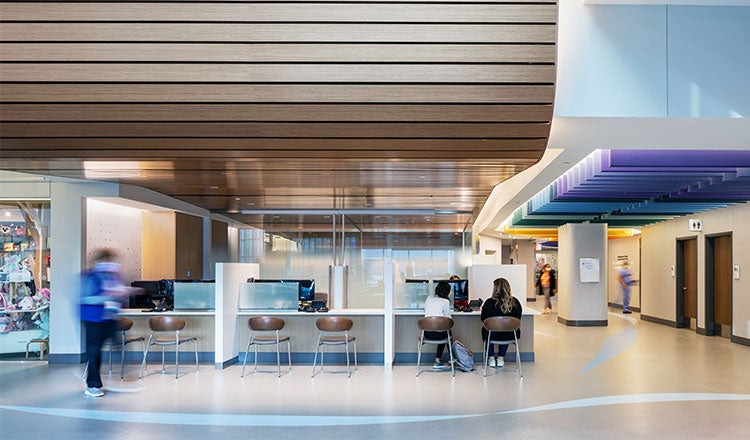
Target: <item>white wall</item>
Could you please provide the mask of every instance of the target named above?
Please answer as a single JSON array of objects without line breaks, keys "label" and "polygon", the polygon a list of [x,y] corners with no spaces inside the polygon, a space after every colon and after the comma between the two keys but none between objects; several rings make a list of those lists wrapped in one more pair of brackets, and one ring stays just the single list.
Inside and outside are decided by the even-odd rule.
[{"label": "white wall", "polygon": [[750,115],[750,91],[745,80],[750,74],[750,59],[747,55],[747,45],[750,38],[750,8],[719,6],[636,6],[586,5],[579,0],[560,0],[559,6],[558,53],[555,116],[644,117],[707,117],[726,118]]},{"label": "white wall", "polygon": [[[670,274],[670,266],[676,266],[676,239],[681,238],[697,237],[698,252],[698,327],[705,328],[705,235],[732,232],[733,264],[741,267],[741,279],[733,280],[732,287],[733,323],[732,334],[744,338],[750,338],[750,254],[750,202],[740,205],[686,216],[647,227],[642,230],[641,279],[642,303],[641,314],[674,322],[676,318],[676,278]],[[690,218],[701,219],[703,226],[703,232],[689,232],[687,223]]]},{"label": "white wall", "polygon": [[526,306],[526,265],[484,265],[474,264],[468,268],[468,274],[470,290],[470,299],[475,299],[479,298],[486,300],[492,296],[493,287],[493,283],[496,278],[503,278],[507,279],[511,287],[511,294],[519,300],[524,309]]},{"label": "white wall", "polygon": [[706,117],[733,118],[750,116],[750,89],[747,85],[747,79],[750,75],[750,57],[748,53],[750,41],[750,7],[704,7],[671,6],[667,8],[668,27],[668,116],[673,117]]},{"label": "white wall", "polygon": [[87,262],[90,267],[93,253],[100,248],[111,248],[118,254],[121,267],[121,274],[125,283],[141,279],[142,229],[142,210],[90,199],[87,202]]},{"label": "white wall", "polygon": [[[475,264],[501,264],[502,250],[502,239],[487,235],[479,234],[479,253],[472,256],[472,262]],[[487,251],[491,252],[488,255]]]},{"label": "white wall", "polygon": [[559,4],[557,77],[555,107],[554,112],[556,116],[602,116],[606,117],[623,116],[660,117],[666,115],[666,7],[659,6],[586,6],[579,0],[560,0]]}]

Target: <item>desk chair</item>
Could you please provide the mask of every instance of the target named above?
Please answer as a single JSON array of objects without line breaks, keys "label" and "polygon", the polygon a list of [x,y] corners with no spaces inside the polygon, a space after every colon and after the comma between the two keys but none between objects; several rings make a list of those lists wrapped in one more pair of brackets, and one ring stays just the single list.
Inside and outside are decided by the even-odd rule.
[{"label": "desk chair", "polygon": [[30,359],[29,358],[29,345],[35,343],[39,344],[39,360],[43,360],[45,349],[49,353],[49,338],[40,339],[42,338],[35,338],[30,340],[26,344],[26,360]]},{"label": "desk chair", "polygon": [[121,379],[125,378],[124,377],[125,349],[127,344],[140,341],[143,347],[141,353],[145,352],[145,338],[142,336],[129,336],[125,334],[133,327],[133,320],[122,317],[117,318],[117,324],[115,338],[106,340],[102,345],[103,348],[107,346],[109,353],[109,373],[112,373],[112,352],[114,348],[119,346],[121,350]]},{"label": "desk chair", "polygon": [[[351,377],[350,361],[349,357],[349,342],[354,344],[354,352],[355,370],[358,368],[357,361],[356,338],[349,334],[354,322],[350,319],[342,317],[323,317],[316,320],[316,325],[319,330],[319,335],[314,360],[312,373],[311,377],[314,377],[317,363],[317,357],[321,346],[328,345],[344,345],[346,348],[347,374]],[[324,364],[324,351],[321,351],[321,371],[323,370]]]},{"label": "desk chair", "polygon": [[[149,318],[150,335],[144,353],[141,369],[139,373],[139,379],[143,377],[143,373],[147,368],[147,356],[151,345],[162,346],[162,372],[165,372],[165,362],[164,355],[166,346],[175,346],[175,379],[179,377],[178,373],[179,361],[179,345],[188,342],[194,342],[195,351],[196,371],[199,371],[197,341],[197,337],[191,337],[181,336],[182,331],[186,325],[186,321],[177,317],[167,316],[158,316]],[[155,337],[155,333],[174,332],[173,335]]]},{"label": "desk chair", "polygon": [[[419,340],[416,377],[419,377],[421,371],[420,367],[421,363],[422,347],[425,344],[431,344],[436,345],[445,343],[450,356],[450,364],[452,376],[455,377],[455,372],[454,361],[452,351],[452,344],[450,331],[454,324],[453,318],[445,317],[425,317],[421,318],[417,321],[418,327],[421,332]],[[441,339],[425,339],[425,331],[445,332],[445,338]]]},{"label": "desk chair", "polygon": [[[523,377],[521,366],[520,349],[517,336],[517,332],[520,328],[521,322],[518,318],[507,316],[497,316],[488,318],[483,321],[483,326],[488,332],[488,336],[484,352],[483,374],[486,378],[490,343],[497,345],[515,345],[516,360],[519,376]],[[511,331],[513,335],[513,340],[501,341],[492,340],[492,333],[506,333]]]},{"label": "desk chair", "polygon": [[[261,316],[259,317],[253,317],[248,320],[248,326],[251,332],[246,351],[241,376],[242,378],[245,372],[245,368],[251,345],[255,345],[254,367],[253,372],[257,371],[258,355],[258,345],[276,345],[277,368],[278,376],[281,377],[280,362],[280,343],[287,342],[288,353],[289,371],[291,371],[291,361],[290,336],[280,336],[279,331],[285,326],[285,321],[279,317]],[[273,331],[275,334],[268,334]]]}]

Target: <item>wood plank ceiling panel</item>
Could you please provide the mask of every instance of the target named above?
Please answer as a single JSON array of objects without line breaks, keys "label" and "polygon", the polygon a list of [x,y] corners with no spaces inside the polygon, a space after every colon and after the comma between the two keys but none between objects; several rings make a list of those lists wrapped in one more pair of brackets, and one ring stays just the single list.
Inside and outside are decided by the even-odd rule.
[{"label": "wood plank ceiling panel", "polygon": [[[429,1],[396,0],[325,3],[303,0],[292,2],[232,2],[201,0],[128,2],[103,0],[83,2],[45,2],[3,1],[0,6],[0,146],[4,169],[129,183],[147,187],[225,214],[251,208],[422,208],[465,211],[434,229],[458,230],[476,213],[493,186],[533,164],[543,153],[549,133],[554,94],[557,5],[555,1]],[[356,220],[381,229],[372,216]]]}]

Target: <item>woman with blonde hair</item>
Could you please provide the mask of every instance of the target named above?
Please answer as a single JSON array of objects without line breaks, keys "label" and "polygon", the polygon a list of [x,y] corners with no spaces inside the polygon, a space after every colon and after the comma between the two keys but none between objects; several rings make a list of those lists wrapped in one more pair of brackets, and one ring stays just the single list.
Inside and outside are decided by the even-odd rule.
[{"label": "woman with blonde hair", "polygon": [[[483,303],[481,313],[481,320],[496,316],[512,316],[521,319],[522,313],[522,307],[518,299],[512,296],[510,284],[506,278],[496,278],[493,283],[493,288],[492,297]],[[495,354],[495,345],[490,343],[488,354],[491,367],[500,367],[504,366],[504,357],[507,351],[508,345],[499,345],[498,352],[499,353]],[[507,332],[499,333],[493,333],[492,341],[507,341],[515,339]],[[488,337],[488,332],[484,327],[481,329],[483,342],[485,345]],[[520,329],[516,331],[516,337],[520,338]]]}]

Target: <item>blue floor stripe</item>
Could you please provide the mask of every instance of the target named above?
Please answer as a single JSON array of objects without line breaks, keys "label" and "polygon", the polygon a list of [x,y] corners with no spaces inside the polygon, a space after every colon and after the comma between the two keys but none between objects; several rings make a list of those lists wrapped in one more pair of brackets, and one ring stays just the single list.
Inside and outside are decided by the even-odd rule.
[{"label": "blue floor stripe", "polygon": [[601,349],[590,363],[584,367],[582,371],[587,371],[619,355],[632,346],[637,338],[637,330],[635,326],[637,322],[634,318],[609,312],[608,315],[628,321],[631,326],[607,338],[604,342]]},{"label": "blue floor stripe", "polygon": [[623,404],[698,401],[750,401],[750,394],[690,393],[655,393],[609,396],[573,400],[544,405],[485,414],[402,416],[330,416],[308,415],[266,415],[220,414],[159,413],[147,412],[110,411],[33,407],[2,405],[0,409],[45,415],[95,420],[134,423],[216,426],[276,426],[280,427],[370,425],[420,422],[522,413]]}]

